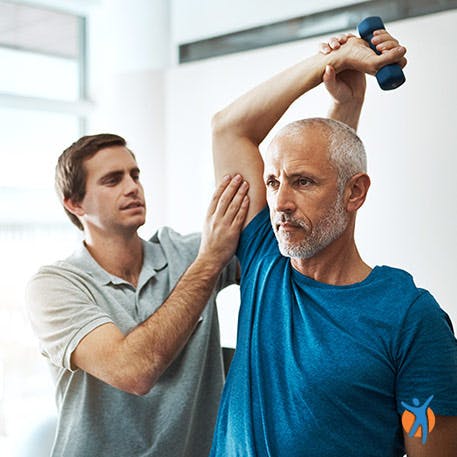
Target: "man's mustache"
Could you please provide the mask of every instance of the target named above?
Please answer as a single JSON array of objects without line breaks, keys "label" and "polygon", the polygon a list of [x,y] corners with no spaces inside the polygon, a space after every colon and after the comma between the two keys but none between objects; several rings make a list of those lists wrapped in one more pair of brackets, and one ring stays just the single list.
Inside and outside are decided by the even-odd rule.
[{"label": "man's mustache", "polygon": [[286,213],[279,213],[274,216],[274,223],[275,227],[276,227],[282,224],[287,223],[303,229],[308,230],[309,229],[309,225],[304,221],[300,219],[294,217]]}]

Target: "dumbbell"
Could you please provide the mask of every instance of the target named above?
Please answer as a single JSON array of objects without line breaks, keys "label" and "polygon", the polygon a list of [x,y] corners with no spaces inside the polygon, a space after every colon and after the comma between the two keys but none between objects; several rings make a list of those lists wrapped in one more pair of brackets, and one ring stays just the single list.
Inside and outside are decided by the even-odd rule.
[{"label": "dumbbell", "polygon": [[[405,82],[405,76],[401,68],[398,64],[390,64],[381,68],[376,74],[376,78],[381,89],[386,90],[391,90],[397,88]],[[374,30],[382,29],[386,29],[382,20],[379,16],[371,16],[373,17],[368,17],[361,21],[358,26],[358,31],[362,39],[363,39],[370,45],[371,49],[379,55],[381,54],[371,42]]]}]

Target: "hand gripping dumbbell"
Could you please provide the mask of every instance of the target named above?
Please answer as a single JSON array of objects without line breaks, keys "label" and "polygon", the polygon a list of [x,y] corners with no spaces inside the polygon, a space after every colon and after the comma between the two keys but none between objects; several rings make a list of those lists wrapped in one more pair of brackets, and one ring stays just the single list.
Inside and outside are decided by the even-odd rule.
[{"label": "hand gripping dumbbell", "polygon": [[[375,75],[380,87],[384,90],[391,90],[397,88],[405,82],[405,76],[401,68],[398,64],[390,64],[381,68]],[[384,23],[380,17],[376,16],[368,17],[359,23],[358,27],[358,31],[362,39],[364,39],[370,45],[371,49],[379,55],[381,54],[371,42],[374,30],[385,29]]]}]

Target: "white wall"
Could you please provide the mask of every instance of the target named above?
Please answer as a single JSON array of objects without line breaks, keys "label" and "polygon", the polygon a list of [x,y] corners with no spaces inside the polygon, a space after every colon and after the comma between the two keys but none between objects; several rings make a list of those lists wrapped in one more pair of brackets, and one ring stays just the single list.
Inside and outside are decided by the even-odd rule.
[{"label": "white wall", "polygon": [[[138,156],[149,201],[148,224],[143,233],[148,236],[156,226],[166,224],[184,233],[199,230],[213,187],[210,136],[211,115],[247,89],[316,50],[319,38],[177,66],[160,52],[179,42],[259,24],[260,19],[270,22],[305,13],[298,0],[283,2],[280,9],[276,2],[251,2],[243,3],[239,0],[211,2],[200,0],[189,2],[173,0],[171,10],[166,9],[167,0],[132,0],[126,12],[123,0],[103,0],[99,13],[90,23],[92,66],[98,75],[92,83],[91,93],[99,108],[91,123],[91,131],[115,131],[125,136]],[[372,186],[368,200],[359,217],[357,239],[362,255],[371,264],[387,264],[402,267],[413,273],[418,284],[431,290],[457,325],[457,306],[452,285],[456,272],[457,245],[453,235],[457,233],[456,186],[452,174],[457,165],[455,155],[457,118],[454,109],[457,98],[455,79],[457,68],[452,32],[457,16],[455,11],[387,24],[389,28],[408,48],[407,83],[394,92],[382,92],[371,77],[359,132],[367,146]],[[326,114],[329,100],[323,88],[318,88],[293,105],[280,125],[296,118]],[[237,290],[232,288],[221,300],[224,341],[232,345],[235,337]],[[173,24],[172,34],[169,25],[170,17]]]},{"label": "white wall", "polygon": [[[457,98],[455,79],[457,64],[452,43],[452,29],[457,20],[457,11],[450,12],[388,24],[391,32],[407,45],[409,64],[406,70],[407,83],[393,92],[381,92],[373,78],[369,79],[368,92],[359,132],[367,147],[370,173],[373,181],[368,200],[359,215],[357,238],[362,255],[371,265],[387,264],[404,268],[414,274],[418,285],[430,289],[457,325],[457,305],[453,282],[456,272],[457,246],[454,237],[457,232],[456,181],[452,175],[457,167],[455,152],[457,118],[454,108]],[[210,135],[211,115],[244,91],[283,68],[314,52],[321,40],[319,38],[183,65],[169,70],[166,80],[166,148],[168,176],[166,193],[167,222],[183,232],[199,229],[213,185],[211,170]],[[281,121],[281,125],[299,117],[325,115],[329,102],[324,90],[319,88],[295,103]]]},{"label": "white wall", "polygon": [[165,171],[165,139],[164,135],[166,67],[171,63],[169,4],[168,0],[131,0],[127,3],[123,0],[99,0],[99,6],[93,9],[88,21],[89,47],[90,97],[96,107],[89,124],[89,133],[109,132],[119,134],[125,138],[138,159],[146,193],[149,197],[148,202],[148,221],[142,232],[146,237],[153,229],[166,223],[165,215],[164,194],[166,176]]},{"label": "white wall", "polygon": [[273,0],[172,0],[172,42],[178,44],[195,41],[201,39],[263,25],[305,15],[362,2],[364,0],[289,0],[281,2]]},{"label": "white wall", "polygon": [[457,310],[456,293],[453,284],[457,270],[457,244],[455,238],[457,231],[457,184],[454,171],[457,165],[455,150],[457,143],[456,129],[457,117],[455,106],[457,99],[457,88],[455,82],[457,63],[455,51],[450,45],[451,31],[457,20],[457,10],[392,24],[391,30],[407,43],[409,64],[406,70],[407,82],[402,90],[385,96],[378,90],[370,90],[366,109],[359,133],[365,141],[369,156],[373,186],[365,209],[361,214],[358,233],[359,246],[369,262],[398,265],[413,273],[418,284],[430,290],[457,325]]}]

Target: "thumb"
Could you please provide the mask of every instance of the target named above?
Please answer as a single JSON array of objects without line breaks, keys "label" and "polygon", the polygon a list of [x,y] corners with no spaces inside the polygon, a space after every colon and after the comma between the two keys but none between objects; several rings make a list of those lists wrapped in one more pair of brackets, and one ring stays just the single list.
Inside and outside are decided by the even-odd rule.
[{"label": "thumb", "polygon": [[328,91],[331,92],[335,89],[336,83],[336,73],[334,69],[331,65],[327,65],[324,72],[323,77],[323,81]]}]

